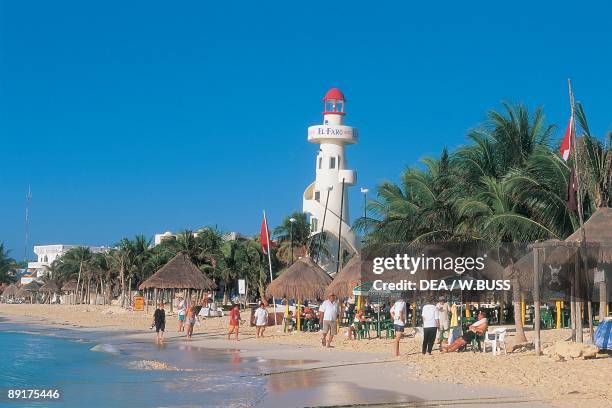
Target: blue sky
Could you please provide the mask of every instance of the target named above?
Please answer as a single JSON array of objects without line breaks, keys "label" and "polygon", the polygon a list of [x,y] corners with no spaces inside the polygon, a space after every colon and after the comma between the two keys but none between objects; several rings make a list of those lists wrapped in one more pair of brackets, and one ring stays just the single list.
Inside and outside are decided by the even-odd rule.
[{"label": "blue sky", "polygon": [[321,99],[328,87],[339,86],[347,97],[347,123],[360,129],[360,144],[348,147],[349,166],[358,172],[358,185],[351,190],[351,218],[358,216],[363,208],[358,186],[373,188],[384,179],[396,180],[403,169],[427,155],[437,155],[444,145],[452,148],[465,143],[466,130],[479,124],[489,109],[499,108],[502,100],[543,106],[550,122],[560,125],[555,134],[559,138],[569,115],[566,80],[571,76],[577,100],[583,101],[594,132],[601,136],[612,128],[612,27],[609,22],[612,7],[602,1],[583,6],[576,2],[541,4],[534,2],[436,2],[312,2],[182,2],[0,2],[0,13],[0,237],[19,259],[23,252],[25,194],[32,185],[31,243],[113,244],[122,237],[216,224],[222,229],[252,234],[258,231],[262,208],[267,210],[272,226],[293,210],[300,210],[302,191],[313,180],[316,146],[306,142],[306,127],[321,122]]}]

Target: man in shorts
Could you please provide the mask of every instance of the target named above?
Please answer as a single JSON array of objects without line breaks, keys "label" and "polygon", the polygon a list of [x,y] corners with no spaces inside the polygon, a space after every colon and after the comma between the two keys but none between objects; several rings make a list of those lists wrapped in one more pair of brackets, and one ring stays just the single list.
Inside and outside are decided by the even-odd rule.
[{"label": "man in shorts", "polygon": [[184,326],[186,310],[186,303],[182,296],[179,296],[178,299],[178,328],[178,332],[183,332],[184,330]]},{"label": "man in shorts", "polygon": [[394,348],[395,356],[400,356],[399,350],[399,346],[400,340],[404,332],[406,321],[407,312],[406,307],[406,303],[403,299],[399,298],[394,304],[391,309],[390,313],[392,318],[394,322],[394,327],[395,335]]},{"label": "man in shorts", "polygon": [[337,321],[340,309],[338,303],[334,294],[330,294],[327,300],[324,301],[319,308],[319,322],[321,322],[322,339],[321,340],[323,346],[330,348],[333,337],[337,332]]}]

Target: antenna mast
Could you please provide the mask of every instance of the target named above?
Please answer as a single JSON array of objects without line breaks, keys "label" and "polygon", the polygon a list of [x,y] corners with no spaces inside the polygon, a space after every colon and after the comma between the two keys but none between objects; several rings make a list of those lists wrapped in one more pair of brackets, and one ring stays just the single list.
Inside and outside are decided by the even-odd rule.
[{"label": "antenna mast", "polygon": [[24,262],[27,262],[27,252],[29,236],[29,209],[31,202],[32,199],[31,188],[32,187],[28,186],[28,192],[26,196],[25,220],[25,234],[24,249],[23,258]]}]

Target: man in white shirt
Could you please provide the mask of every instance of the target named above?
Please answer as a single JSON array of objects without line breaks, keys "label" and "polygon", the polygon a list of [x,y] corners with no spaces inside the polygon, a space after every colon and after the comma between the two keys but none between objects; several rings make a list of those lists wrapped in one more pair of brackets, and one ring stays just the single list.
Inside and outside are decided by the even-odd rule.
[{"label": "man in white shirt", "polygon": [[329,348],[334,335],[337,333],[337,321],[339,314],[339,306],[336,300],[336,296],[332,294],[323,302],[319,308],[319,321],[321,325],[322,337],[322,345]]},{"label": "man in white shirt", "polygon": [[184,326],[186,310],[186,303],[182,296],[178,296],[178,308],[178,332],[183,332],[184,330]]},{"label": "man in white shirt", "polygon": [[394,304],[390,311],[391,316],[394,322],[395,339],[394,346],[395,356],[399,356],[399,344],[405,328],[407,311],[406,310],[406,302],[400,298]]},{"label": "man in white shirt", "polygon": [[426,352],[431,355],[436,336],[437,331],[439,326],[439,315],[438,311],[436,307],[433,303],[435,301],[431,300],[425,304],[422,309],[423,331],[423,335],[422,354],[425,354]]},{"label": "man in white shirt", "polygon": [[254,313],[253,317],[255,321],[256,329],[256,338],[263,337],[265,329],[267,325],[268,321],[268,313],[264,306],[263,302],[260,302],[258,309]]}]

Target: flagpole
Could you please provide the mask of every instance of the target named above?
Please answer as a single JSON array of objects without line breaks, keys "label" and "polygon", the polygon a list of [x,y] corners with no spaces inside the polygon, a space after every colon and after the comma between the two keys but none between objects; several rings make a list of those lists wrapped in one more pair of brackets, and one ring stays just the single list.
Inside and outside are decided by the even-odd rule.
[{"label": "flagpole", "polygon": [[[571,85],[571,79],[568,78],[568,87],[571,112],[571,146],[574,152],[574,156],[573,165],[576,178],[577,196],[577,203],[579,222],[580,235],[581,239],[580,247],[583,248],[586,244],[586,236],[584,228],[584,218],[581,179],[579,169],[579,163],[580,159],[578,145],[577,147],[575,120],[574,97]],[[582,320],[583,322],[582,309],[583,301],[579,300],[575,300],[575,312],[576,316],[575,327],[575,341],[579,343],[583,342]],[[575,280],[574,282],[576,287],[575,296],[579,299],[581,295],[578,285],[580,277],[578,269],[575,273]],[[583,252],[582,256],[586,255]]]},{"label": "flagpole", "polygon": [[[269,232],[265,210],[264,209],[263,214],[266,231],[267,248],[267,252],[269,263],[270,280],[273,281],[273,277],[271,261],[271,250]],[[275,326],[277,326],[277,318],[276,307],[275,298],[273,295],[273,304],[274,316]]]}]

